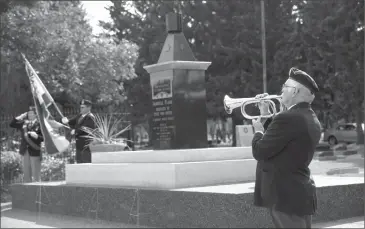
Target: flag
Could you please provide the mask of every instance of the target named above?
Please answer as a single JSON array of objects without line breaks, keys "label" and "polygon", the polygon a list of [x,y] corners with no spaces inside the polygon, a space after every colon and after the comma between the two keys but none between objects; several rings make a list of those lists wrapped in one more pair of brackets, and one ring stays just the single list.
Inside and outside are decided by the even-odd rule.
[{"label": "flag", "polygon": [[[30,81],[31,89],[36,108],[37,114],[40,124],[44,140],[45,148],[47,153],[50,154],[61,153],[68,149],[70,142],[62,133],[65,126],[59,122],[55,121],[48,108],[52,105],[56,106],[53,99],[47,90],[35,71],[29,62],[23,54],[22,55],[25,61],[26,71]],[[55,108],[59,111],[57,107]],[[59,115],[63,116],[62,114]]]}]

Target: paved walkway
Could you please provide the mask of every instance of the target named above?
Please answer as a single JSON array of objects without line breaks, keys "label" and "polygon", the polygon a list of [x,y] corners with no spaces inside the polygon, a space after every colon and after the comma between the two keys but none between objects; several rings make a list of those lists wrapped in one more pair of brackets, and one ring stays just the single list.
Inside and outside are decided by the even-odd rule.
[{"label": "paved walkway", "polygon": [[59,215],[44,213],[36,214],[38,213],[28,211],[8,208],[1,211],[1,228],[140,228],[134,225],[130,225],[121,223],[98,220]]},{"label": "paved walkway", "polygon": [[[38,214],[33,212],[8,208],[1,209],[1,228],[142,228],[135,225],[131,225],[120,223],[82,218],[58,215],[43,213]],[[364,217],[354,217],[356,218],[345,219],[331,222],[314,224],[312,228],[364,228]]]}]

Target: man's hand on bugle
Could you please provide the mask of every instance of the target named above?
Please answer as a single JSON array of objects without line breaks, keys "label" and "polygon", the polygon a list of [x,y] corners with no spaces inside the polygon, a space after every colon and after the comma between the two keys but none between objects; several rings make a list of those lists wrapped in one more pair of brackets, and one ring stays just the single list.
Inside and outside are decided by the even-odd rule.
[{"label": "man's hand on bugle", "polygon": [[[270,113],[270,103],[266,101],[262,101],[257,104],[257,105],[260,111],[260,115],[262,116],[263,115],[269,115]],[[255,99],[262,99],[269,95],[268,93],[262,93],[264,94],[259,94],[255,96]]]}]

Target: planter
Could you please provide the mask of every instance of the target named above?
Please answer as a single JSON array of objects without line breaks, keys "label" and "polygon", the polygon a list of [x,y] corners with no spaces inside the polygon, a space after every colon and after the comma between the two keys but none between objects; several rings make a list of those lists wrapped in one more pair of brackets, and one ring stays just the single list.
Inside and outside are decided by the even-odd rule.
[{"label": "planter", "polygon": [[127,148],[129,148],[126,145],[122,144],[92,144],[88,147],[90,147],[91,152],[110,152],[123,151]]}]

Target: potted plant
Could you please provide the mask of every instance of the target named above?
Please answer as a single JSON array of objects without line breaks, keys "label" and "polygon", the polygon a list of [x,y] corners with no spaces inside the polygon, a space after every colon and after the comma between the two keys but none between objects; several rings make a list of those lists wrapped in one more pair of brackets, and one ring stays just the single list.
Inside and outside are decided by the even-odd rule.
[{"label": "potted plant", "polygon": [[88,137],[91,141],[89,145],[91,152],[110,152],[130,150],[130,148],[127,144],[128,140],[124,138],[117,138],[122,134],[131,129],[131,124],[119,131],[119,127],[122,126],[122,119],[117,119],[110,115],[102,115],[96,114],[94,122],[95,122],[95,130],[88,127],[82,127],[82,130],[88,134],[87,139]]}]

